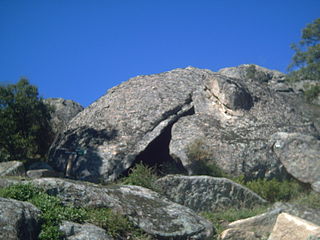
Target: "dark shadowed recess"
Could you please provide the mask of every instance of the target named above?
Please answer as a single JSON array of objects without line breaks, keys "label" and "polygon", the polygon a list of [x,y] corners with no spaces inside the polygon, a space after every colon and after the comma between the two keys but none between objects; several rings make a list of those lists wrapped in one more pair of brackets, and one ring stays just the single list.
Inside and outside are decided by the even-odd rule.
[{"label": "dark shadowed recess", "polygon": [[163,129],[159,136],[154,139],[146,148],[146,149],[139,154],[136,158],[133,165],[134,168],[135,164],[142,163],[146,165],[155,169],[159,175],[172,174],[186,174],[187,172],[180,161],[174,159],[170,156],[169,149],[169,145],[172,137],[171,133],[172,127],[181,117],[193,115],[195,114],[194,108],[191,109],[178,118],[173,122]]}]

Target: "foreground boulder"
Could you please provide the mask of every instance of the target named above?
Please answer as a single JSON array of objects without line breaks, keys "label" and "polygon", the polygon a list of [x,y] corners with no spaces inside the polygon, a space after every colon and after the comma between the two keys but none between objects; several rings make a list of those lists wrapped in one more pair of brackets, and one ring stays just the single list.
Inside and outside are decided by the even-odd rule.
[{"label": "foreground boulder", "polygon": [[25,171],[24,165],[22,162],[18,161],[9,161],[7,162],[0,162],[0,176],[23,176],[26,174]]},{"label": "foreground boulder", "polygon": [[312,136],[302,134],[298,133],[290,133],[280,132],[272,135],[272,142],[273,150],[281,162],[289,173],[296,178],[302,182],[306,183],[310,183],[315,191],[320,192],[318,185],[320,184],[320,140]]},{"label": "foreground boulder", "polygon": [[281,213],[278,217],[276,223],[272,232],[268,240],[286,240],[299,239],[303,240],[314,239],[313,237],[320,237],[320,226],[314,224],[298,217],[296,217],[286,213]]},{"label": "foreground boulder", "polygon": [[31,240],[38,239],[38,235],[40,232],[40,224],[39,220],[40,212],[36,207],[29,203],[25,202],[18,201],[11,199],[0,198],[0,239],[15,240]]},{"label": "foreground boulder", "polygon": [[244,77],[230,76],[226,72],[216,73],[206,70],[189,67],[184,69],[176,69],[165,73],[135,77],[111,89],[107,93],[76,116],[68,125],[52,145],[49,155],[51,165],[59,171],[66,172],[77,179],[86,180],[96,182],[101,181],[106,182],[113,181],[136,163],[141,161],[151,165],[163,165],[167,162],[181,166],[191,174],[195,173],[196,159],[191,158],[190,147],[196,141],[202,141],[208,155],[209,163],[213,161],[226,172],[233,175],[245,175],[252,178],[259,177],[285,177],[285,169],[267,144],[271,135],[279,131],[288,132],[299,132],[307,135],[318,134],[312,122],[304,117],[297,105],[292,103],[295,97],[281,94],[270,87],[268,82],[281,76],[276,74],[266,74],[262,81],[256,77],[262,70],[257,68],[255,74]]},{"label": "foreground boulder", "polygon": [[66,240],[112,240],[113,238],[108,235],[105,230],[94,225],[90,224],[80,224],[72,222],[67,221],[63,221],[59,228],[62,233],[63,231],[64,237],[65,235]]},{"label": "foreground boulder", "polygon": [[71,203],[76,206],[89,207],[103,207],[110,208],[117,213],[126,216],[138,227],[147,233],[161,239],[209,239],[213,233],[213,228],[211,223],[196,214],[195,212],[188,208],[172,202],[156,193],[146,188],[135,186],[118,186],[102,187],[97,185],[86,183],[79,183],[61,179],[47,178],[31,180],[30,182],[46,190],[48,194],[60,197],[65,204]]},{"label": "foreground boulder", "polygon": [[261,204],[265,204],[266,201],[250,190],[226,178],[218,178],[206,176],[191,176],[169,175],[158,180],[157,183],[163,191],[163,194],[173,201],[188,207],[198,212],[203,211],[212,211],[230,208],[238,208],[245,207],[249,208]]}]

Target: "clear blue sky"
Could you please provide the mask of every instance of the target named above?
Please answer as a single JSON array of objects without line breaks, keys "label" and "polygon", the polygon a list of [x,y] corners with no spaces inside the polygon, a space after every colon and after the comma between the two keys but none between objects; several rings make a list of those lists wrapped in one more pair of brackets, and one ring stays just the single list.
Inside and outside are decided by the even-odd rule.
[{"label": "clear blue sky", "polygon": [[224,67],[235,66],[246,63],[254,63],[268,68],[285,71],[293,54],[289,44],[299,41],[302,27],[320,17],[320,0],[116,0],[0,0],[0,81],[13,83],[19,80],[21,76],[27,77],[31,83],[38,86],[40,93],[43,97],[59,97],[75,100],[86,107],[105,93],[109,88],[137,75],[157,73],[180,67],[191,66],[210,69],[214,71]]}]

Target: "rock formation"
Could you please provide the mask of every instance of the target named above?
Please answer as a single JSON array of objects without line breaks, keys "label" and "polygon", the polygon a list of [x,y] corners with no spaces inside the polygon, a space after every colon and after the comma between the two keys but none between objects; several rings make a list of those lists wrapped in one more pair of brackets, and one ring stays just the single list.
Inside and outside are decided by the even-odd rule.
[{"label": "rock formation", "polygon": [[53,130],[54,133],[57,134],[65,128],[71,119],[84,109],[83,108],[80,104],[75,102],[71,100],[67,100],[60,98],[49,98],[44,100],[44,102],[52,106],[53,108],[53,112],[51,115],[51,122]]},{"label": "rock formation", "polygon": [[162,165],[166,163],[173,163],[193,174],[196,159],[190,159],[189,147],[196,141],[201,141],[209,157],[208,164],[213,162],[226,172],[233,175],[244,175],[248,178],[265,177],[270,178],[274,177],[285,178],[286,172],[278,158],[268,143],[273,133],[280,132],[295,132],[307,135],[320,136],[311,119],[305,117],[295,102],[296,94],[277,90],[274,85],[282,81],[284,75],[278,72],[267,70],[254,65],[249,65],[221,70],[218,74],[207,70],[190,67],[152,75],[135,77],[111,89],[102,97],[78,114],[68,125],[52,145],[49,156],[51,164],[60,171],[65,172],[77,179],[108,182],[114,180],[121,175],[127,173],[128,169],[138,162],[143,162],[150,165]]}]

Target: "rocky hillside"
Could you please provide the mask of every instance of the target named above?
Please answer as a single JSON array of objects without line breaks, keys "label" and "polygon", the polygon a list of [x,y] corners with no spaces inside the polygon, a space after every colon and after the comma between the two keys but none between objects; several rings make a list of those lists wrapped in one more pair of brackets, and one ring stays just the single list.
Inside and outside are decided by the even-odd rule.
[{"label": "rocky hillside", "polygon": [[[111,89],[103,96],[84,110],[76,104],[57,99],[52,102],[58,106],[57,119],[61,119],[56,138],[49,151],[49,165],[38,163],[27,166],[15,161],[0,164],[0,239],[133,239],[138,240],[164,239],[183,240],[196,239],[253,240],[320,239],[320,233],[320,111],[318,106],[307,104],[301,96],[300,90],[284,81],[285,74],[255,65],[242,65],[237,67],[225,68],[217,72],[190,67],[152,75],[135,77]],[[277,201],[288,201],[295,198],[295,202],[273,204]],[[233,211],[237,212],[236,218],[228,216]],[[126,230],[117,225],[126,223]],[[143,171],[138,173],[142,166],[147,166]],[[6,177],[13,175],[20,176],[16,178]],[[54,232],[58,237],[50,237]]]}]

